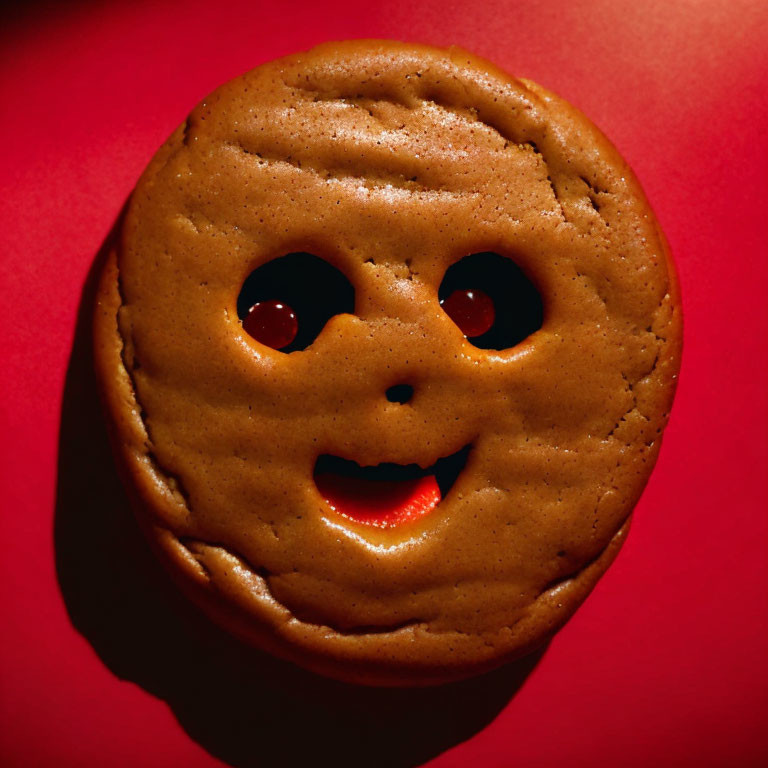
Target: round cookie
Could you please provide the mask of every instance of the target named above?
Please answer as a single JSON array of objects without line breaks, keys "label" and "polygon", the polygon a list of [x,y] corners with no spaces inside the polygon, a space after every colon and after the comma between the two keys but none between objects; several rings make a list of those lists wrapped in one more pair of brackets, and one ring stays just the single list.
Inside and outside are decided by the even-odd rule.
[{"label": "round cookie", "polygon": [[[632,510],[653,468],[673,397],[681,348],[680,298],[666,242],[632,172],[603,135],[577,110],[531,82],[515,79],[465,52],[389,42],[361,41],[327,45],[263,65],[221,87],[198,106],[153,158],[132,196],[115,249],[103,270],[95,313],[96,364],[116,450],[142,526],[176,580],[215,620],[251,643],[318,672],[367,684],[429,684],[473,675],[530,651],[563,625],[609,565],[626,535]],[[297,324],[276,344],[251,329],[250,305],[293,300]],[[463,316],[471,290],[492,300],[477,329]],[[366,482],[376,489],[372,515],[349,501]],[[404,487],[396,515],[390,489]]]}]

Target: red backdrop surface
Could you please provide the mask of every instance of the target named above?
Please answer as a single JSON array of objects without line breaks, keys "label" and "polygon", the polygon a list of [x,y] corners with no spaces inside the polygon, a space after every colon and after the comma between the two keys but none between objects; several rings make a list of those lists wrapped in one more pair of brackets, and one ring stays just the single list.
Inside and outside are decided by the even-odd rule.
[{"label": "red backdrop surface", "polygon": [[[515,684],[482,725],[419,744],[417,711],[408,716],[413,732],[389,764],[405,765],[432,760],[432,766],[755,766],[768,764],[768,524],[768,309],[768,5],[752,0],[685,0],[677,3],[598,0],[462,3],[451,0],[404,0],[261,3],[160,0],[156,2],[31,4],[4,19],[0,42],[0,271],[2,275],[1,492],[0,762],[5,766],[160,767],[280,763],[262,718],[250,724],[251,751],[227,752],[225,735],[208,736],[156,687],[142,683],[141,664],[151,664],[152,639],[122,668],[99,638],[99,618],[81,619],[77,580],[67,588],[69,546],[79,533],[54,529],[63,493],[93,419],[78,430],[78,380],[72,373],[78,308],[89,268],[146,162],[191,107],[217,85],[266,60],[331,39],[382,37],[466,47],[516,74],[536,80],[576,104],[608,134],[638,174],[671,243],[682,283],[686,328],[683,367],[676,401],[657,467],[636,511],[634,527],[620,558],[518,689]],[[305,759],[321,765],[350,763],[342,738],[336,751],[322,742],[304,744]],[[357,763],[381,764],[374,722],[370,747],[357,753]],[[286,712],[281,738],[291,740],[290,706]],[[400,737],[382,724],[379,743]],[[306,739],[304,721],[297,717],[295,741]],[[482,700],[485,682],[465,690]],[[119,539],[92,543],[108,552]]]}]

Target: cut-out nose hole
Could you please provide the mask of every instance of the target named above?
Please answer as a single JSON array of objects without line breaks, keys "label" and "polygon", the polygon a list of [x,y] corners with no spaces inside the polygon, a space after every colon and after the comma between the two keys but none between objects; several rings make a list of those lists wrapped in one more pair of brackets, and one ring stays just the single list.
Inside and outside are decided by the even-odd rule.
[{"label": "cut-out nose hole", "polygon": [[405,404],[412,398],[414,391],[412,385],[400,384],[391,387],[386,390],[386,394],[387,400],[394,403]]}]

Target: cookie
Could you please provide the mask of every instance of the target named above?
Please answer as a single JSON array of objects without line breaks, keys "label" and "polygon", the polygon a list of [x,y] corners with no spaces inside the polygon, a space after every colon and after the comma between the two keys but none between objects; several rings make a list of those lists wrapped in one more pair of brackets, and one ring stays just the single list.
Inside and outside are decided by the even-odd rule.
[{"label": "cookie", "polygon": [[656,460],[673,398],[681,348],[681,314],[676,279],[665,240],[633,173],[604,136],[580,112],[538,85],[512,77],[463,51],[387,42],[334,43],[268,63],[222,86],[198,106],[155,155],[131,197],[117,244],[102,273],[95,315],[96,364],[116,452],[143,528],[176,581],[214,620],[254,645],[320,673],[365,684],[406,685],[438,683],[482,672],[535,649],[563,625],[607,568],[627,535],[631,514]]}]

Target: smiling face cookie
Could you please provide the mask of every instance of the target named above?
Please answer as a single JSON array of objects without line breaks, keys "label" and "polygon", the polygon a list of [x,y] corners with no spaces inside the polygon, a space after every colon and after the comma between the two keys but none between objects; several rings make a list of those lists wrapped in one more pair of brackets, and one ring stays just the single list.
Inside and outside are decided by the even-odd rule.
[{"label": "smiling face cookie", "polygon": [[532,83],[514,79],[466,53],[390,43],[333,44],[265,65],[221,87],[202,103],[159,151],[133,193],[118,244],[102,274],[95,327],[97,365],[116,447],[143,526],[181,586],[224,626],[261,647],[322,673],[365,683],[429,683],[473,675],[534,648],[561,626],[594,585],[622,544],[631,512],[651,472],[673,397],[682,336],[679,299],[667,247],[635,178],[610,144],[578,111]]}]

